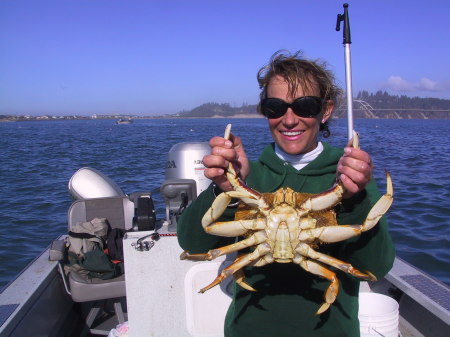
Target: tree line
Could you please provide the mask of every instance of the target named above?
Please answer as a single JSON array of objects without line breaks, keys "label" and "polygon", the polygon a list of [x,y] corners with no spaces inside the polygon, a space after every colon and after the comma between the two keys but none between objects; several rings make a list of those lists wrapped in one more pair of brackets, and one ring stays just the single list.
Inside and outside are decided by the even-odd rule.
[{"label": "tree line", "polygon": [[[395,115],[383,113],[377,109],[392,109],[397,110],[406,117],[411,118],[422,118],[423,114],[427,114],[432,118],[449,118],[450,104],[450,99],[410,97],[404,95],[398,96],[390,95],[385,91],[378,91],[374,94],[364,90],[358,93],[354,100],[362,100],[370,104],[373,109],[375,114],[379,114],[379,118],[395,118]],[[179,112],[176,116],[183,117],[212,117],[216,116],[227,117],[244,114],[247,115],[257,114],[257,104],[250,105],[245,103],[238,107],[233,107],[228,103],[222,103],[208,102],[192,109]],[[401,109],[410,109],[415,110],[421,114],[416,116],[402,112]],[[341,114],[337,111],[336,117],[341,117]],[[361,113],[355,117],[365,117]],[[358,109],[356,105],[353,108]],[[447,112],[441,110],[448,110]]]},{"label": "tree line", "polygon": [[370,104],[375,109],[406,109],[429,110],[450,110],[450,100],[447,99],[431,98],[409,97],[405,95],[397,96],[390,95],[385,91],[378,91],[374,94],[364,90],[359,92],[356,97],[357,100],[362,100]]}]

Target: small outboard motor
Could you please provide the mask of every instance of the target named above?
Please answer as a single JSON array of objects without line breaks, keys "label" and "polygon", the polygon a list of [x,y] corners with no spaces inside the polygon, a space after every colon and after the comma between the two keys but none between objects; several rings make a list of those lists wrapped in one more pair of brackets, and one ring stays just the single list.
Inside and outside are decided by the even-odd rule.
[{"label": "small outboard motor", "polygon": [[210,145],[206,142],[193,142],[191,143],[180,143],[173,146],[170,150],[167,156],[165,175],[166,179],[160,187],[160,191],[164,198],[166,205],[166,219],[170,231],[176,231],[176,224],[178,218],[186,207],[203,191],[208,187],[211,181],[204,176],[205,167],[202,160],[204,156],[210,153]]},{"label": "small outboard motor", "polygon": [[70,194],[76,199],[85,199],[109,197],[124,196],[126,195],[115,182],[101,172],[89,167],[85,167],[78,170],[69,180],[68,187]]},{"label": "small outboard motor", "polygon": [[211,153],[211,148],[207,142],[193,142],[189,143],[178,143],[173,146],[168,153],[166,165],[165,176],[166,180],[171,179],[191,179],[195,180],[197,188],[197,196],[206,189],[207,189],[211,182],[212,181],[204,176],[205,167],[203,164],[203,157],[206,155]]}]

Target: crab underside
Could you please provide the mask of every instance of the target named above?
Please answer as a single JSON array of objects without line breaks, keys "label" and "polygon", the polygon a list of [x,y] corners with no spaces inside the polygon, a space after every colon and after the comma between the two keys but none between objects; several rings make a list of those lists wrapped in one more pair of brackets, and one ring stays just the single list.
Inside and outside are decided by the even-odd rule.
[{"label": "crab underside", "polygon": [[[217,276],[213,282],[199,291],[204,292],[223,281],[226,277],[233,275],[238,284],[251,291],[257,291],[247,283],[242,269],[247,266],[263,266],[274,262],[281,263],[294,263],[310,273],[329,280],[330,284],[324,293],[324,303],[318,308],[317,315],[326,311],[335,300],[338,294],[339,282],[335,272],[327,267],[330,266],[364,280],[376,280],[375,276],[368,272],[361,272],[350,264],[320,252],[318,245],[342,241],[358,235],[373,228],[387,211],[393,202],[393,188],[390,176],[386,171],[387,183],[387,191],[370,210],[364,222],[360,225],[337,225],[334,207],[341,202],[344,191],[343,185],[338,181],[331,189],[319,194],[311,194],[295,192],[290,187],[284,187],[272,193],[260,193],[246,186],[239,178],[233,164],[229,164],[227,177],[235,190],[220,194],[214,201],[211,207],[205,214],[202,220],[202,225],[207,233],[228,237],[244,237],[241,241],[200,254],[190,254],[186,251],[182,253],[181,259],[197,260],[211,260],[225,254],[236,252],[249,247],[254,248],[251,252],[239,256]],[[233,222],[215,222],[223,213],[233,198],[238,198],[241,202]],[[358,148],[358,138],[355,133],[353,146]],[[225,139],[229,137],[230,125],[226,128]]]}]

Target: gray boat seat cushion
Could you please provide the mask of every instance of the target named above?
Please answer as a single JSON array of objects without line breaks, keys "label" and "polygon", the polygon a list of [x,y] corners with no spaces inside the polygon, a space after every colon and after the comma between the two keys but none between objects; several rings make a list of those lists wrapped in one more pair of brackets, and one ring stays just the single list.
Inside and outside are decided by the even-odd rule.
[{"label": "gray boat seat cushion", "polygon": [[125,276],[124,274],[112,279],[106,280],[95,278],[90,279],[81,275],[78,273],[71,272],[69,275],[69,281],[72,297],[75,302],[82,302],[113,298],[126,296],[125,285]]}]

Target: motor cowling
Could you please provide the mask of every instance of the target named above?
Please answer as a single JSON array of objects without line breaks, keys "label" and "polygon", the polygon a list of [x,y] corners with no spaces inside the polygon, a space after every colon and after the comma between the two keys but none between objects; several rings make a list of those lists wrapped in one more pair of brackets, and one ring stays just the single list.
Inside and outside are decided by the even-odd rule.
[{"label": "motor cowling", "polygon": [[211,148],[207,142],[186,142],[176,144],[171,148],[167,156],[165,175],[165,180],[178,179],[194,179],[196,183],[197,196],[208,187],[211,182],[209,179],[204,176],[205,167],[203,163],[203,157],[211,152]]},{"label": "motor cowling", "polygon": [[196,142],[186,143],[177,143],[172,147],[167,155],[165,174],[166,179],[161,186],[160,191],[164,198],[166,205],[166,219],[169,224],[169,228],[174,231],[176,230],[176,223],[178,218],[186,207],[202,192],[207,189],[211,181],[204,176],[205,167],[203,163],[203,157],[210,153],[210,145],[206,142]]},{"label": "motor cowling", "polygon": [[73,174],[68,184],[68,188],[71,195],[76,199],[86,199],[110,197],[125,196],[125,194],[119,186],[112,180],[98,170],[88,167],[83,167]]}]

